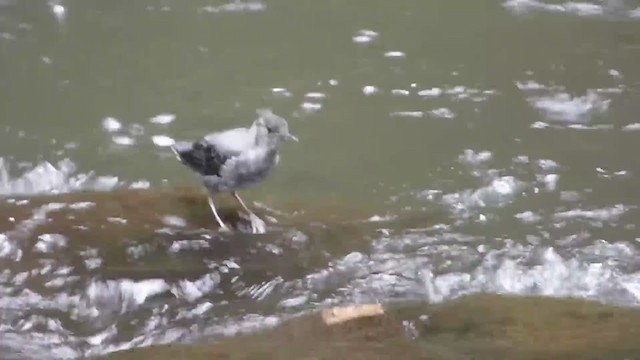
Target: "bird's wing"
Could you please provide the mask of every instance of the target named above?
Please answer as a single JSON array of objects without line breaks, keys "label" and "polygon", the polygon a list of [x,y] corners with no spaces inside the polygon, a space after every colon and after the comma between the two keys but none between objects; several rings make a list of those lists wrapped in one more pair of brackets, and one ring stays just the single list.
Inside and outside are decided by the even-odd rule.
[{"label": "bird's wing", "polygon": [[255,145],[255,133],[249,129],[245,128],[237,128],[220,132],[212,133],[204,137],[204,141],[214,146],[217,150],[219,152],[223,154],[230,154],[232,155],[244,152]]},{"label": "bird's wing", "polygon": [[268,159],[270,154],[268,148],[254,147],[241,153],[234,157],[228,159],[228,160],[220,169],[220,176],[227,178],[244,179],[242,180],[251,181],[253,177],[259,176],[264,173],[269,171],[270,163]]},{"label": "bird's wing", "polygon": [[221,151],[214,145],[204,140],[194,142],[182,142],[174,144],[172,149],[180,161],[198,173],[204,176],[212,176],[216,175],[220,176],[223,165],[238,155],[238,153],[234,153],[227,151]]}]

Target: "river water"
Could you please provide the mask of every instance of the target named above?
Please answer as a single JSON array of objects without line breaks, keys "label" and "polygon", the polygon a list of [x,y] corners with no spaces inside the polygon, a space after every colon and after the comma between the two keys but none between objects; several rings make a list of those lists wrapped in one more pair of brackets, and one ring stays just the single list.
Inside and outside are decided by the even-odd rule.
[{"label": "river water", "polygon": [[[187,251],[182,261],[208,264],[197,276],[105,274],[102,256],[140,258],[139,252],[157,251],[158,263],[180,260],[182,250],[206,243],[201,239],[179,241],[162,250],[124,242],[78,248],[57,234],[42,234],[34,248],[12,249],[13,225],[0,230],[0,358],[74,358],[158,343],[212,339],[275,324],[286,317],[332,304],[414,298],[438,302],[474,292],[575,296],[623,305],[640,306],[639,216],[640,146],[640,2],[622,0],[571,2],[525,0],[435,1],[281,1],[74,0],[0,1],[0,194],[9,202],[12,196],[125,188],[154,189],[199,184],[165,147],[174,139],[194,139],[210,131],[252,123],[257,108],[266,107],[287,118],[300,143],[285,145],[279,168],[265,184],[243,194],[249,202],[295,199],[312,205],[319,199],[362,205],[377,228],[372,232],[335,231],[324,237],[293,228],[268,238],[285,246],[256,242],[273,259],[262,264],[236,251],[232,257]],[[296,241],[311,245],[328,255],[322,264],[297,263]],[[388,220],[425,218],[402,227],[386,228]],[[71,251],[85,259],[78,264],[66,260]]]}]

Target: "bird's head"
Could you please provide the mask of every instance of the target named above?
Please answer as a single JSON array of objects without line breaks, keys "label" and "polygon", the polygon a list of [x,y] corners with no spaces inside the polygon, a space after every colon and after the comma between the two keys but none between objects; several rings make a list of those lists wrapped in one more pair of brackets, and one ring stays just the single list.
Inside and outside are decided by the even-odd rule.
[{"label": "bird's head", "polygon": [[259,117],[254,123],[258,131],[258,135],[265,138],[269,144],[278,144],[284,141],[292,140],[298,142],[299,140],[293,135],[289,133],[287,120],[275,114],[269,109],[258,109],[257,113]]}]

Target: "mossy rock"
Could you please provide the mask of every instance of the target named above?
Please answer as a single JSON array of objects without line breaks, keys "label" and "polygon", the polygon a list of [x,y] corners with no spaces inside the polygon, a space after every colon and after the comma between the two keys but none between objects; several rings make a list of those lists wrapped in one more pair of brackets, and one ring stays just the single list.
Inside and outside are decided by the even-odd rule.
[{"label": "mossy rock", "polygon": [[590,301],[541,297],[522,297],[479,294],[465,297],[438,305],[419,303],[400,303],[388,305],[385,314],[352,320],[336,325],[326,325],[317,313],[290,320],[274,328],[251,334],[221,340],[213,344],[179,345],[163,345],[112,353],[105,357],[110,360],[131,360],[151,358],[179,360],[220,359],[238,360],[253,359],[387,359],[391,360],[408,359],[458,360],[467,359],[640,359],[640,311],[630,308],[618,307]]}]

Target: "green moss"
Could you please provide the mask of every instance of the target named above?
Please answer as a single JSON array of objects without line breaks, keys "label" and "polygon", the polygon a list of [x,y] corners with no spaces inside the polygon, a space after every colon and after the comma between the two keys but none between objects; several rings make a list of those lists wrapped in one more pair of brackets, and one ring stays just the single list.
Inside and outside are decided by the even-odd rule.
[{"label": "green moss", "polygon": [[[491,295],[474,295],[438,305],[415,303],[396,304],[389,306],[387,315],[353,320],[337,326],[325,326],[316,314],[294,319],[274,328],[257,333],[225,339],[210,345],[169,345],[130,350],[111,354],[106,357],[111,360],[130,360],[151,358],[176,360],[183,359],[231,359],[235,360],[256,359],[368,359],[428,359],[451,360],[474,359],[608,359],[637,358],[640,353],[640,311],[580,300],[533,297],[514,297]],[[417,338],[413,339],[407,334],[401,320],[411,320],[417,329]],[[421,315],[428,315],[428,321],[419,320]]]}]

